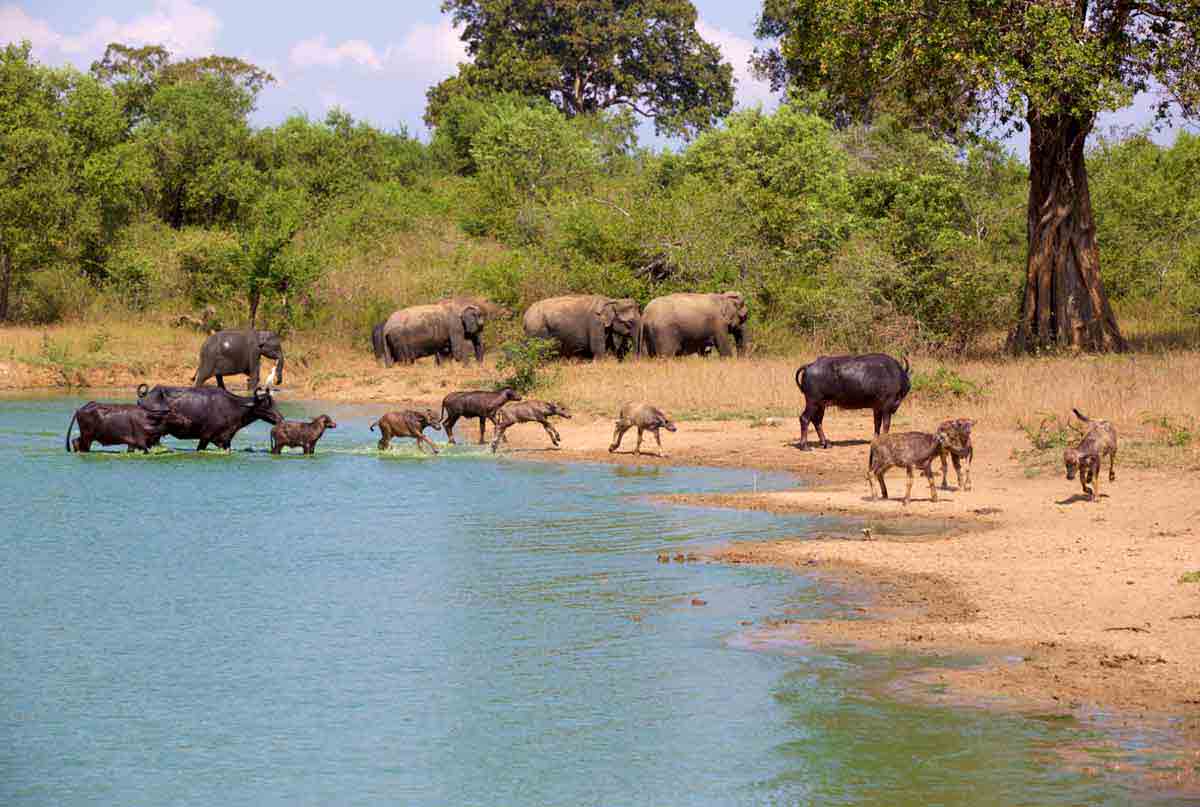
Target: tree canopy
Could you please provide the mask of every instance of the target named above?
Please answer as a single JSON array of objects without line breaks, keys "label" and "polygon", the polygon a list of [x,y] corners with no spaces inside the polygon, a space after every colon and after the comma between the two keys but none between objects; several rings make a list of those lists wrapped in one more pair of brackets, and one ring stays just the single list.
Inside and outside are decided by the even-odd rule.
[{"label": "tree canopy", "polygon": [[885,108],[950,136],[1005,126],[1030,127],[1029,249],[1022,318],[1010,341],[1015,350],[1033,350],[1054,345],[1096,350],[1125,347],[1102,285],[1083,151],[1099,111],[1127,106],[1134,94],[1160,87],[1157,112],[1166,117],[1174,105],[1191,115],[1200,99],[1200,4],[1194,0],[1137,2],[1130,0],[947,0],[765,0],[757,31],[760,37],[778,38],[779,46],[757,53],[756,67],[776,85],[823,93],[826,111],[842,121],[866,119]]},{"label": "tree canopy", "polygon": [[444,0],[442,7],[460,27],[472,62],[460,65],[459,72],[429,90],[426,121],[436,126],[447,102],[456,95],[504,92],[547,99],[568,117],[625,107],[655,121],[656,131],[689,136],[710,126],[730,111],[733,103],[732,68],[722,60],[719,48],[701,38],[696,28],[697,13],[690,0]]}]

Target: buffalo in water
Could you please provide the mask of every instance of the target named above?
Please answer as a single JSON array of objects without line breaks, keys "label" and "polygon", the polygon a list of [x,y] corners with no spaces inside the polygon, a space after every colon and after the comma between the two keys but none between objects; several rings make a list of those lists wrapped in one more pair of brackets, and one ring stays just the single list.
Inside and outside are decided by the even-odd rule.
[{"label": "buffalo in water", "polygon": [[[77,409],[73,414],[66,435],[66,450],[87,453],[94,441],[104,446],[127,445],[129,453],[139,449],[144,453],[157,444],[166,431],[165,427],[166,413],[149,411],[133,404],[109,404],[92,401]],[[72,441],[71,432],[77,422],[79,427],[79,436]]]},{"label": "buffalo in water", "polygon": [[138,405],[147,411],[164,415],[164,428],[166,433],[178,439],[198,439],[197,450],[202,451],[211,443],[228,451],[235,433],[257,420],[262,420],[275,425],[284,419],[275,406],[270,390],[256,389],[252,397],[239,396],[217,387],[183,387],[157,386],[150,389],[144,384],[138,388]]},{"label": "buffalo in water", "polygon": [[822,356],[796,370],[795,382],[805,398],[805,408],[800,416],[801,432],[800,449],[808,450],[807,434],[810,421],[815,427],[823,448],[831,447],[822,427],[825,408],[830,405],[844,409],[872,409],[874,414],[874,435],[889,432],[892,417],[911,388],[907,358],[903,367],[893,357],[883,354]]}]

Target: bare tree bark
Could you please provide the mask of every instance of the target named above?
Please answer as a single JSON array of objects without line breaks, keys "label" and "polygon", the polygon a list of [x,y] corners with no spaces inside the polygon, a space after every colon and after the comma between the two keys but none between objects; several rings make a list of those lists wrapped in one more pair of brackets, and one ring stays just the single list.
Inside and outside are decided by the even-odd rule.
[{"label": "bare tree bark", "polygon": [[1127,349],[1103,287],[1084,154],[1084,145],[1095,116],[1077,117],[1067,115],[1043,116],[1032,110],[1028,116],[1030,127],[1030,191],[1027,216],[1028,238],[1027,271],[1020,320],[1009,338],[1009,349],[1018,354],[1058,347],[1095,352]]}]

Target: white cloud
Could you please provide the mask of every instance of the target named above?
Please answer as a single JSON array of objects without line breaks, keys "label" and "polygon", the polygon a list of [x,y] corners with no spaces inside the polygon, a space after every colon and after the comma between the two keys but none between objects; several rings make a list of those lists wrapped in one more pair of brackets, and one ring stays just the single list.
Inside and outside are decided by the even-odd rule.
[{"label": "white cloud", "polygon": [[9,41],[30,40],[39,58],[63,57],[82,64],[100,55],[109,42],[119,42],[132,45],[162,44],[175,56],[185,58],[211,54],[214,50],[222,22],[214,11],[189,0],[155,0],[152,11],[123,22],[107,17],[100,18],[83,32],[70,34],[56,31],[45,21],[31,16],[15,4],[0,5],[0,38]]},{"label": "white cloud", "polygon": [[290,63],[297,67],[338,67],[344,62],[348,61],[373,70],[381,70],[383,66],[383,59],[367,41],[358,39],[348,40],[336,46],[329,46],[326,35],[322,34],[314,38],[303,40],[292,47],[290,54]]},{"label": "white cloud", "polygon": [[323,67],[338,68],[345,64],[353,64],[371,71],[389,71],[438,80],[452,73],[459,63],[467,59],[465,44],[460,40],[458,32],[448,21],[444,20],[434,25],[418,23],[407,30],[400,42],[377,48],[365,40],[351,39],[332,46],[324,34],[296,43],[290,51],[290,63],[297,68]]},{"label": "white cloud", "polygon": [[696,26],[698,32],[705,40],[718,46],[724,57],[732,65],[736,86],[735,100],[739,106],[751,107],[761,103],[764,107],[771,108],[778,99],[772,94],[769,83],[754,77],[750,65],[750,59],[753,54],[754,42],[732,32],[707,23],[703,19],[699,19]]}]

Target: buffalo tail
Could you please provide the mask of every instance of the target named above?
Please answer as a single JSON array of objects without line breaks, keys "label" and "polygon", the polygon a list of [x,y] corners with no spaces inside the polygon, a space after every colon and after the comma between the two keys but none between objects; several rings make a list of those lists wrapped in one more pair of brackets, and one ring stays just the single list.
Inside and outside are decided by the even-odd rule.
[{"label": "buffalo tail", "polygon": [[1089,418],[1081,413],[1078,409],[1073,408],[1072,410],[1075,415],[1079,419],[1084,422],[1090,422]]},{"label": "buffalo tail", "polygon": [[795,382],[798,388],[800,388],[802,381],[802,377],[809,364],[805,364],[798,368],[795,374]]}]

